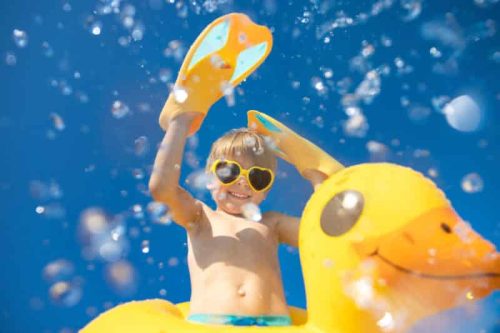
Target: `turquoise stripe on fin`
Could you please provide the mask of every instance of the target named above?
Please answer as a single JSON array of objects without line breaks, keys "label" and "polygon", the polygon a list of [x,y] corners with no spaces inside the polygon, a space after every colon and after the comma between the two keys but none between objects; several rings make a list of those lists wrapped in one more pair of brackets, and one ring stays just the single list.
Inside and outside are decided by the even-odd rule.
[{"label": "turquoise stripe on fin", "polygon": [[256,117],[267,130],[274,132],[282,132],[280,128],[279,128],[271,122],[259,114],[256,114]]},{"label": "turquoise stripe on fin", "polygon": [[212,28],[208,33],[203,40],[199,45],[194,54],[188,67],[188,71],[192,69],[195,65],[208,55],[213,53],[223,48],[227,42],[229,33],[229,20],[224,20],[224,21]]},{"label": "turquoise stripe on fin", "polygon": [[262,43],[255,45],[244,50],[239,54],[236,63],[236,67],[230,80],[231,83],[233,83],[239,79],[245,73],[265,55],[267,48],[267,42],[262,42]]}]

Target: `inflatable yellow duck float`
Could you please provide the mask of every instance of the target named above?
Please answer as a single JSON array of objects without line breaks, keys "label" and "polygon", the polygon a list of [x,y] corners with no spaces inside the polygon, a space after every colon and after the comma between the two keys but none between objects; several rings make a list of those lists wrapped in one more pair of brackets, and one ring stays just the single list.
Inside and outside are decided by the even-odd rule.
[{"label": "inflatable yellow duck float", "polygon": [[[188,322],[189,303],[175,304],[160,299],[132,302],[120,305],[102,314],[82,329],[81,333],[285,333],[352,333],[403,332],[419,319],[484,297],[500,287],[500,256],[493,245],[476,233],[457,215],[443,193],[430,180],[409,168],[391,164],[364,164],[346,168],[320,149],[271,117],[256,111],[248,113],[249,127],[270,138],[271,146],[279,156],[292,163],[302,172],[307,168],[313,168],[329,175],[308,201],[302,215],[299,236],[299,250],[306,290],[307,310],[290,307],[293,325],[285,327],[245,327],[206,325]],[[201,114],[191,131],[191,135],[197,130],[210,106],[223,95],[218,88],[228,82],[234,86],[246,77],[265,59],[272,45],[271,33],[264,27],[257,26],[242,14],[230,14],[218,19],[207,27],[188,53],[176,83],[177,88],[182,87],[181,96],[171,94],[160,117],[160,124],[165,128],[176,113],[194,109]],[[211,90],[204,86],[206,72],[215,66],[217,74],[210,79]],[[203,104],[196,97],[200,89],[208,89]],[[212,51],[215,47],[218,53],[215,57]]]}]

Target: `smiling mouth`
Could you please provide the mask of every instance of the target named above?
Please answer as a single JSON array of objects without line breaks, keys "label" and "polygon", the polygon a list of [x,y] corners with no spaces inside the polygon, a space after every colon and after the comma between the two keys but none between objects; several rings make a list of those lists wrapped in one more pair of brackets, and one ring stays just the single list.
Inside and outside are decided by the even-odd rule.
[{"label": "smiling mouth", "polygon": [[500,274],[491,272],[477,273],[466,274],[450,275],[438,275],[430,274],[412,270],[399,265],[391,261],[379,253],[378,247],[374,252],[369,255],[371,257],[375,256],[387,264],[391,266],[397,270],[410,275],[416,276],[421,278],[439,280],[463,280],[468,279],[491,278],[499,278]]},{"label": "smiling mouth", "polygon": [[250,198],[250,196],[249,195],[241,194],[229,191],[227,192],[233,197],[237,199],[242,200]]}]

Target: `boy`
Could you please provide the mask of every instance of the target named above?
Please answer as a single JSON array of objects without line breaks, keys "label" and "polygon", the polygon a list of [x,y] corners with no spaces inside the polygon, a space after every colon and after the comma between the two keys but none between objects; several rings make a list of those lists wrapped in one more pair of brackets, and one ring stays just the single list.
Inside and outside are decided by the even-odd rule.
[{"label": "boy", "polygon": [[[215,176],[209,187],[216,205],[215,210],[195,199],[179,185],[180,169],[186,138],[197,113],[184,111],[169,121],[168,129],[156,157],[149,187],[154,199],[167,205],[174,221],[186,229],[188,237],[188,264],[192,288],[189,321],[213,324],[278,326],[291,324],[290,318],[284,295],[277,255],[278,243],[284,243],[297,247],[298,241],[299,219],[275,212],[264,213],[260,222],[249,221],[243,215],[244,206],[250,204],[259,205],[265,198],[272,184],[276,167],[276,160],[271,149],[267,149],[262,137],[248,129],[235,130],[218,139],[213,145],[207,164],[207,172],[212,172]],[[315,188],[327,177],[319,171],[307,170],[302,172]]]}]

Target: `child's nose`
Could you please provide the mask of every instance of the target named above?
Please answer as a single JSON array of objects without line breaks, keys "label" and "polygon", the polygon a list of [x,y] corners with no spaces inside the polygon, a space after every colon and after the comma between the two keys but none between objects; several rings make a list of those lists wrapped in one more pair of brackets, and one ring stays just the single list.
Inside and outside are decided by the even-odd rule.
[{"label": "child's nose", "polygon": [[246,179],[242,174],[238,179],[237,182],[238,185],[242,186],[249,187],[249,185]]}]

